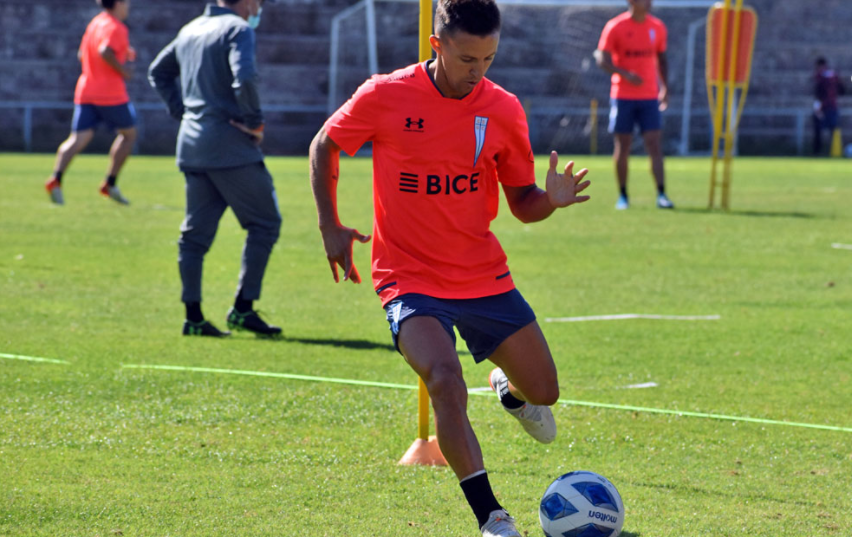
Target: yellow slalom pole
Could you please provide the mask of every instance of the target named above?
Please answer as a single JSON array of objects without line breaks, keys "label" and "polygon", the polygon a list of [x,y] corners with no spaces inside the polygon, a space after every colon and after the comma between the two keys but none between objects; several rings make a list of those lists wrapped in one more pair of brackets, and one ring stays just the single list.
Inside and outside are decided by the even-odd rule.
[{"label": "yellow slalom pole", "polygon": [[[430,405],[430,398],[425,384],[422,379],[418,377],[418,436],[399,462],[402,465],[448,466],[448,464],[440,449],[436,437],[429,437]],[[420,0],[419,35],[419,61],[423,62],[431,58],[432,54],[429,38],[432,33],[432,0]]]},{"label": "yellow slalom pole", "polygon": [[716,185],[717,165],[719,150],[719,143],[722,138],[721,134],[723,122],[723,113],[725,101],[724,78],[724,63],[728,52],[727,41],[727,28],[728,16],[731,0],[725,0],[722,9],[722,19],[719,43],[717,45],[719,49],[718,54],[718,63],[716,77],[714,84],[716,97],[715,99],[713,141],[711,167],[711,184],[708,208],[713,209]]},{"label": "yellow slalom pole", "polygon": [[597,155],[597,143],[598,121],[598,103],[597,99],[592,99],[590,105],[590,155]]},{"label": "yellow slalom pole", "polygon": [[736,78],[740,31],[743,0],[737,0],[734,15],[734,22],[731,46],[731,57],[727,85],[727,104],[725,138],[725,147],[722,189],[722,209],[729,210],[729,195],[733,154],[734,126],[734,100],[736,93]]},{"label": "yellow slalom pole", "polygon": [[[422,62],[432,58],[432,51],[429,39],[432,33],[433,20],[432,19],[432,0],[420,0],[419,27],[419,61]],[[429,440],[430,400],[429,395],[425,384],[419,376],[418,391],[418,438],[424,440]]]},{"label": "yellow slalom pole", "polygon": [[841,129],[838,127],[833,130],[832,135],[832,139],[830,153],[831,158],[838,158],[842,157],[843,152],[842,147],[842,140]]}]

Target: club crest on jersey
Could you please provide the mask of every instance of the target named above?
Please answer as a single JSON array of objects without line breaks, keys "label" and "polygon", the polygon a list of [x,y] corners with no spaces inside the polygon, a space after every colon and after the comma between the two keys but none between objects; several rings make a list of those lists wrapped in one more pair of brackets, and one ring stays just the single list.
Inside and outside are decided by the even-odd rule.
[{"label": "club crest on jersey", "polygon": [[474,167],[476,166],[479,157],[483,148],[486,134],[486,130],[489,119],[486,117],[475,116],[475,126],[476,148],[474,163]]},{"label": "club crest on jersey", "polygon": [[656,39],[656,33],[655,29],[649,29],[649,35],[651,43],[654,43]]}]

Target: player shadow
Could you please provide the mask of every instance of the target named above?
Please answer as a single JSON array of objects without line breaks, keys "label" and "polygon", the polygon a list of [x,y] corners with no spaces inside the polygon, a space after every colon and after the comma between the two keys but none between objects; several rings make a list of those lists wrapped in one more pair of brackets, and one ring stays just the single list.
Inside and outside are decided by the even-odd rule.
[{"label": "player shadow", "polygon": [[779,212],[767,211],[741,210],[730,210],[726,212],[718,210],[713,210],[705,208],[682,208],[678,207],[676,212],[709,214],[716,212],[725,213],[734,216],[757,217],[773,217],[790,218],[813,219],[819,218],[816,214],[800,212],[795,211],[791,212],[777,211]]},{"label": "player shadow", "polygon": [[321,345],[335,347],[341,347],[349,349],[362,350],[373,350],[382,349],[396,352],[395,348],[392,344],[386,343],[381,343],[365,340],[337,339],[293,338],[295,337],[287,337],[285,341],[310,345]]},{"label": "player shadow", "polygon": [[640,537],[642,533],[636,532],[623,532],[618,535],[621,537]]}]

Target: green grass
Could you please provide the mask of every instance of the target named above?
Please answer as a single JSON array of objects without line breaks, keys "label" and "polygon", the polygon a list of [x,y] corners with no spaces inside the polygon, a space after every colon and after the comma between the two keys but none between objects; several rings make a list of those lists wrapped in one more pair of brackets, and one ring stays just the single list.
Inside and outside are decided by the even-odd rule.
[{"label": "green grass", "polygon": [[[122,177],[121,188],[134,204],[122,208],[96,194],[106,157],[81,156],[65,176],[66,207],[51,207],[42,189],[53,156],[0,155],[0,353],[61,359],[68,365],[0,359],[0,536],[209,536],[213,535],[396,536],[476,535],[475,523],[449,469],[399,467],[396,463],[416,436],[416,392],[265,377],[121,368],[123,364],[154,364],[247,370],[414,385],[414,374],[392,349],[382,309],[370,285],[334,284],[321,246],[304,159],[269,158],[284,218],[283,233],[271,259],[260,306],[288,337],[276,343],[239,335],[223,342],[180,337],[182,310],[176,261],[178,228],[183,216],[183,181],[170,158],[132,157]],[[536,311],[556,359],[563,399],[845,427],[838,431],[569,405],[555,408],[561,434],[551,446],[535,445],[490,397],[471,397],[469,409],[497,495],[529,535],[538,535],[537,502],[550,481],[568,470],[589,469],[607,476],[618,486],[627,506],[625,536],[847,536],[852,534],[852,390],[852,251],[831,248],[831,243],[852,243],[852,187],[848,161],[737,159],[730,212],[706,211],[709,164],[705,159],[667,159],[669,190],[677,211],[656,211],[645,157],[633,157],[631,210],[614,212],[615,191],[609,159],[578,157],[578,165],[590,167],[592,201],[534,225],[520,224],[504,208],[492,226],[507,252],[516,283]],[[233,297],[244,234],[228,212],[204,268],[205,313],[220,325]],[[370,161],[344,159],[340,193],[342,222],[368,233],[372,219]],[[544,318],[619,313],[721,315],[720,321],[692,322],[640,320],[548,324]],[[469,387],[486,386],[487,367],[461,354]],[[356,244],[356,263],[364,276],[369,272],[369,248]],[[624,389],[643,382],[656,382],[656,389]]]}]

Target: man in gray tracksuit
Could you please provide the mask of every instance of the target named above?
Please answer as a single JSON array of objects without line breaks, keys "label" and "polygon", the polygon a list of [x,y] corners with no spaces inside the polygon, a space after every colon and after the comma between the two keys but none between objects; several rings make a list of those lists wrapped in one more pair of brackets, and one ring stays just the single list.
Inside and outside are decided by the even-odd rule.
[{"label": "man in gray tracksuit", "polygon": [[186,217],[182,224],[178,260],[183,287],[182,300],[186,307],[183,335],[227,336],[205,319],[200,308],[203,259],[214,239],[222,213],[230,206],[242,227],[248,231],[242,258],[242,266],[235,304],[226,316],[229,328],[248,330],[260,336],[277,337],[282,329],[266,324],[253,309],[253,301],[259,299],[262,281],[270,253],[279,236],[281,219],[272,178],[267,170],[259,146],[263,139],[264,118],[261,112],[257,87],[258,79],[255,56],[255,28],[259,22],[263,0],[218,0],[217,5],[207,5],[203,14],[182,28],[175,39],[161,51],[149,68],[148,80],[167,105],[170,114],[181,121],[177,142],[177,164],[186,177]]}]

